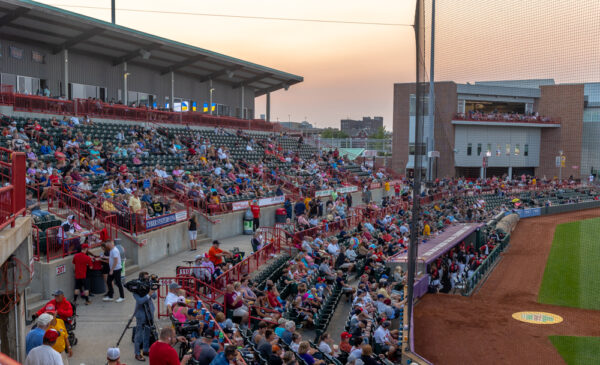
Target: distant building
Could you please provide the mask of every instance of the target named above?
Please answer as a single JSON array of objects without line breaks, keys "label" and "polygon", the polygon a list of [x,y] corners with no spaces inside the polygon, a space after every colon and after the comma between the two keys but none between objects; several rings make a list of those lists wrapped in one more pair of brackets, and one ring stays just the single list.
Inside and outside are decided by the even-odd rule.
[{"label": "distant building", "polygon": [[383,125],[383,117],[363,117],[362,120],[342,119],[341,122],[341,131],[345,132],[350,136],[356,136],[360,131],[364,131],[367,135],[371,135],[376,133]]},{"label": "distant building", "polygon": [[[587,178],[590,173],[597,174],[600,164],[600,83],[556,84],[553,79],[477,82],[473,84],[459,84],[452,82],[435,82],[435,89],[435,148],[440,154],[436,168],[436,176],[464,176],[472,178],[483,176],[484,172],[488,176],[517,176],[528,174],[551,178],[562,173],[563,177]],[[415,124],[415,83],[396,83],[394,87],[393,156],[393,168],[400,172],[413,170],[416,146],[414,138]],[[564,157],[562,172],[557,158],[562,152]],[[427,110],[423,122],[428,123]]]},{"label": "distant building", "polygon": [[312,124],[306,121],[301,121],[303,122],[280,122],[279,124],[283,127],[291,130],[296,131],[302,132],[303,135],[316,134],[320,134],[322,131],[322,129],[315,128]]}]

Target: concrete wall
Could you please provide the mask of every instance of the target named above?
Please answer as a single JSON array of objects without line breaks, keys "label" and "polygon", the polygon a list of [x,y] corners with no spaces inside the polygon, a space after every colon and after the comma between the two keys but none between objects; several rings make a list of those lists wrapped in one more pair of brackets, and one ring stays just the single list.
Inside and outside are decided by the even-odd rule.
[{"label": "concrete wall", "polygon": [[[0,231],[0,264],[3,265],[11,255],[16,258],[17,278],[13,278],[14,271],[11,269],[13,265],[7,263],[9,270],[7,273],[9,282],[18,282],[17,293],[20,299],[10,312],[6,313],[0,313],[0,351],[21,362],[25,360],[25,338],[27,331],[25,325],[25,304],[23,299],[25,296],[25,282],[17,277],[22,274],[25,281],[28,275],[27,269],[21,265],[29,266],[32,255],[31,226],[31,217],[22,217],[17,219],[13,228],[9,226]],[[11,297],[15,294],[11,292]]]},{"label": "concrete wall", "polygon": [[[213,240],[219,239],[223,239],[243,234],[243,218],[246,210],[242,210],[234,212],[220,215],[210,216],[211,221],[215,221],[218,223],[211,223],[203,216],[197,213],[197,219],[200,231]],[[266,227],[271,227],[275,225],[275,213],[278,208],[282,208],[284,204],[280,204],[261,208],[260,225]]]}]

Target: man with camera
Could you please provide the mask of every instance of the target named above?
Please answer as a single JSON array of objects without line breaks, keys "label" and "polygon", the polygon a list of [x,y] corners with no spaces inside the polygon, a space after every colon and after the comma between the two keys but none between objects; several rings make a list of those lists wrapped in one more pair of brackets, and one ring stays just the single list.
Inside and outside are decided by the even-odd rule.
[{"label": "man with camera", "polygon": [[[140,272],[138,280],[137,289],[131,290],[127,284],[128,290],[132,291],[136,304],[134,315],[136,319],[136,323],[134,343],[135,349],[135,358],[139,361],[146,361],[144,355],[149,355],[151,329],[152,330],[154,326],[154,316],[155,308],[152,300],[157,298],[156,287],[151,285],[149,273],[145,272]],[[139,350],[143,347],[143,353]]]}]

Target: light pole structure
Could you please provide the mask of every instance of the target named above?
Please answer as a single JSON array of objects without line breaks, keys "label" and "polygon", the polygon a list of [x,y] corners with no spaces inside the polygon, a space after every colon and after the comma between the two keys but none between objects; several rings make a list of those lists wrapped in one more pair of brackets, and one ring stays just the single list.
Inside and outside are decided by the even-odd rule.
[{"label": "light pole structure", "polygon": [[209,111],[210,115],[213,115],[213,94],[215,90],[214,88],[210,88],[209,93]]}]

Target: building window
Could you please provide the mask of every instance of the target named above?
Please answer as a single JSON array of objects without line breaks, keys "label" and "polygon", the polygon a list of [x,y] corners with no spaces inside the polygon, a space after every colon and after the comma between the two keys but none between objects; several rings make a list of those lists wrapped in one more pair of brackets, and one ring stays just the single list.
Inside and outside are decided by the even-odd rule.
[{"label": "building window", "polygon": [[482,151],[482,145],[483,144],[479,143],[477,145],[477,156],[480,156]]},{"label": "building window", "polygon": [[511,144],[506,144],[506,155],[509,156],[511,152]]},{"label": "building window", "polygon": [[525,144],[524,147],[524,156],[528,156],[529,149],[528,146],[529,148],[528,144]]},{"label": "building window", "polygon": [[516,144],[515,147],[514,155],[517,156],[519,156],[520,152],[520,145],[518,144]]},{"label": "building window", "polygon": [[496,155],[497,156],[501,156],[501,145],[499,144],[497,144]]},{"label": "building window", "polygon": [[472,145],[470,142],[467,147],[467,156],[471,156],[472,154]]},{"label": "building window", "polygon": [[466,113],[465,112],[465,100],[463,99],[459,99],[458,102],[457,109],[457,113],[462,114]]},{"label": "building window", "polygon": [[486,154],[487,155],[491,154],[491,144],[488,143],[487,145]]}]

